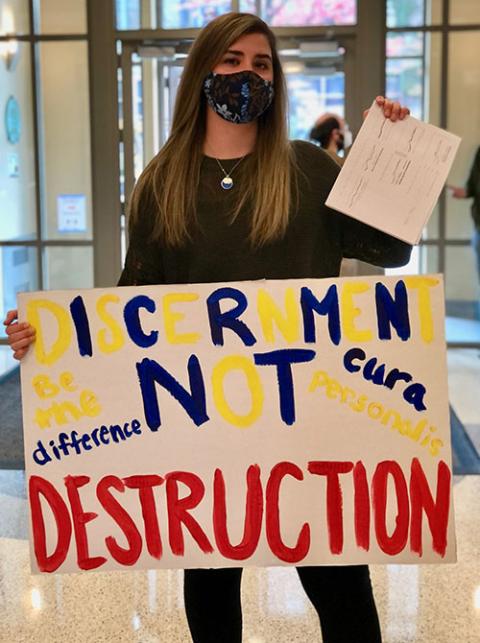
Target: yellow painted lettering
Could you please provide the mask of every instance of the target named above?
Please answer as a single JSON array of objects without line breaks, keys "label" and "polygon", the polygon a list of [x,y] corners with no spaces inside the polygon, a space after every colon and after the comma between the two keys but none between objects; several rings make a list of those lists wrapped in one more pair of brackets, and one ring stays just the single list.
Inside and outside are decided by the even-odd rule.
[{"label": "yellow painted lettering", "polygon": [[80,398],[80,407],[84,415],[88,416],[93,417],[97,416],[101,411],[101,407],[98,402],[96,395],[90,390],[85,390],[81,391]]},{"label": "yellow painted lettering", "polygon": [[372,402],[368,405],[368,407],[367,412],[370,418],[377,420],[384,414],[384,408],[380,403]]},{"label": "yellow painted lettering", "polygon": [[433,456],[437,456],[440,450],[444,445],[444,444],[442,440],[438,438],[433,438],[429,446],[429,450],[431,455]]},{"label": "yellow painted lettering", "polygon": [[51,409],[42,409],[38,408],[35,413],[34,419],[36,423],[41,429],[50,428],[51,424],[51,420],[53,413]]},{"label": "yellow painted lettering", "polygon": [[293,288],[286,288],[285,293],[285,312],[281,311],[269,293],[263,289],[258,289],[257,300],[257,309],[265,340],[270,343],[275,343],[274,323],[286,342],[291,343],[298,342],[300,337],[300,323],[299,306]]},{"label": "yellow painted lettering", "polygon": [[342,388],[341,401],[343,403],[348,403],[349,399],[349,397],[352,401],[355,399],[356,395],[355,391],[352,389],[348,387],[344,387]]},{"label": "yellow painted lettering", "polygon": [[315,371],[313,375],[312,380],[309,386],[309,392],[314,392],[318,388],[324,386],[328,383],[329,379],[328,374],[324,371]]},{"label": "yellow painted lettering", "polygon": [[73,385],[74,378],[72,373],[68,372],[64,372],[60,374],[59,381],[61,387],[68,392],[73,392],[77,390],[77,386]]},{"label": "yellow painted lettering", "polygon": [[123,331],[117,320],[107,311],[106,306],[111,303],[117,304],[121,301],[118,295],[108,293],[99,297],[96,303],[96,310],[99,317],[107,327],[99,330],[97,337],[98,346],[101,352],[108,354],[119,350],[125,344],[125,339]]},{"label": "yellow painted lettering", "polygon": [[[253,424],[261,414],[263,409],[264,397],[262,382],[255,366],[249,358],[238,355],[232,355],[224,358],[217,363],[212,372],[212,393],[217,410],[224,419],[231,424],[238,427],[245,428]],[[240,414],[234,411],[231,407],[226,398],[224,388],[224,380],[227,374],[235,370],[239,370],[244,374],[251,398],[250,405],[251,407],[248,413]],[[243,398],[238,395],[237,399],[239,403],[243,403]]]},{"label": "yellow painted lettering", "polygon": [[410,431],[408,435],[412,440],[417,441],[419,440],[423,431],[426,427],[428,423],[427,419],[423,419],[418,422],[414,428]]},{"label": "yellow painted lettering", "polygon": [[38,396],[42,399],[46,399],[54,397],[58,394],[60,390],[59,386],[52,381],[48,375],[41,374],[36,376],[32,380],[32,384],[35,391]]},{"label": "yellow painted lettering", "polygon": [[361,314],[361,309],[355,306],[354,301],[354,295],[360,295],[370,290],[370,286],[367,282],[355,281],[347,281],[342,286],[340,301],[342,329],[345,337],[353,342],[366,342],[371,341],[373,336],[371,330],[367,329],[360,330],[356,328],[355,322],[355,318]]},{"label": "yellow painted lettering", "polygon": [[335,379],[330,379],[327,385],[326,389],[326,393],[327,397],[333,399],[337,398],[338,394],[341,393],[341,386],[338,381],[334,380]]},{"label": "yellow painted lettering", "polygon": [[418,312],[419,316],[421,337],[425,343],[431,343],[434,337],[433,318],[430,295],[430,289],[439,284],[439,280],[435,278],[426,276],[417,275],[405,277],[404,281],[408,289],[414,289],[418,291]]},{"label": "yellow painted lettering", "polygon": [[195,293],[169,293],[163,297],[163,310],[165,330],[167,341],[171,344],[189,344],[198,342],[200,338],[200,334],[193,332],[180,334],[176,332],[176,324],[185,318],[185,314],[171,310],[171,305],[178,303],[188,303],[198,300],[199,296]]},{"label": "yellow painted lettering", "polygon": [[350,408],[356,412],[362,412],[365,408],[366,402],[368,401],[368,397],[364,395],[360,395],[356,401],[351,403],[350,404]]},{"label": "yellow painted lettering", "polygon": [[[44,299],[35,299],[27,302],[26,311],[26,315],[28,322],[36,329],[35,350],[35,355],[38,362],[47,365],[52,365],[59,359],[68,348],[70,344],[72,335],[71,321],[65,309],[58,304],[52,301]],[[57,322],[58,330],[57,337],[48,353],[45,346],[45,338],[42,327],[39,311],[42,308],[51,313]]]}]

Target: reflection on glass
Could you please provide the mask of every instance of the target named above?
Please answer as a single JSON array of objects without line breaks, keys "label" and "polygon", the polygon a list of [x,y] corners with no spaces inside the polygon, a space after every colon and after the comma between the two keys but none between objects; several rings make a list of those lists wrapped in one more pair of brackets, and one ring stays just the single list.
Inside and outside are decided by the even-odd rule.
[{"label": "reflection on glass", "polygon": [[[478,73],[478,64],[477,57],[471,53],[480,50],[480,30],[476,31],[464,31],[450,34],[449,39],[448,115],[448,129],[462,137],[462,142],[454,162],[448,181],[449,185],[461,188],[465,187],[476,155],[480,145],[480,119],[474,116],[473,109],[480,104],[480,77]],[[448,237],[466,239],[472,237],[473,225],[471,214],[472,200],[464,198],[452,198],[450,190],[447,201],[447,231]],[[477,226],[480,230],[480,221]]]},{"label": "reflection on glass", "polygon": [[424,24],[424,8],[425,0],[387,0],[387,27],[419,26]]},{"label": "reflection on glass", "polygon": [[256,14],[256,0],[240,0],[239,8],[241,12]]},{"label": "reflection on glass", "polygon": [[270,26],[274,26],[347,25],[356,24],[356,0],[305,0],[301,2],[293,2],[289,0],[266,0],[262,4],[262,17]]},{"label": "reflection on glass", "polygon": [[431,240],[434,239],[438,239],[439,235],[439,206],[438,201],[423,231],[422,235],[422,239],[427,239]]},{"label": "reflection on glass", "polygon": [[442,23],[443,0],[387,0],[387,25],[389,28],[408,27],[426,25],[434,25]]},{"label": "reflection on glass", "polygon": [[141,625],[141,620],[140,616],[136,613],[132,616],[132,628],[134,631],[138,631],[140,629]]},{"label": "reflection on glass", "polygon": [[148,609],[150,613],[155,613],[158,607],[157,584],[157,570],[147,570],[148,590]]},{"label": "reflection on glass", "polygon": [[387,59],[386,76],[386,85],[387,89],[386,94],[389,98],[399,102],[409,107],[413,116],[423,120],[423,62],[422,58],[394,58]]},{"label": "reflection on glass", "polygon": [[9,51],[16,57],[9,68],[0,58],[0,104],[2,108],[2,135],[0,139],[1,150],[0,159],[0,240],[18,241],[34,239],[36,234],[36,205],[34,151],[33,116],[31,84],[30,45],[15,41],[15,49],[9,44]]},{"label": "reflection on glass", "polygon": [[145,109],[151,106],[144,105],[143,96],[143,88],[142,67],[141,63],[132,64],[132,106],[133,126],[134,148],[134,170],[135,178],[137,180],[145,166],[144,159],[144,148],[143,144],[144,136],[144,130],[143,125],[144,121]]},{"label": "reflection on glass", "polygon": [[424,87],[425,96],[424,105],[425,112],[424,115],[426,121],[437,126],[441,126],[441,77],[442,35],[438,33],[425,34],[425,64]]},{"label": "reflection on glass", "polygon": [[441,92],[441,62],[442,40],[441,34],[431,34],[420,32],[388,32],[386,46],[387,57],[386,70],[387,92],[388,97],[401,102],[409,107],[413,116],[439,126],[440,122]]},{"label": "reflection on glass", "polygon": [[[412,565],[407,566],[389,565],[387,569],[388,577],[388,598],[387,619],[385,624],[388,640],[398,640],[413,641],[417,640],[417,620],[420,590],[419,581],[419,567]],[[404,591],[407,586],[409,591]]]},{"label": "reflection on glass", "polygon": [[453,24],[480,24],[480,3],[476,0],[451,0],[450,5],[450,22]]},{"label": "reflection on glass", "polygon": [[[136,179],[146,165],[166,141],[170,132],[177,91],[183,69],[183,64],[182,60],[171,62],[153,58],[142,58],[135,55],[132,59],[132,96],[134,147],[134,170]],[[121,163],[124,155],[120,155]]]},{"label": "reflection on glass", "polygon": [[129,30],[140,29],[141,25],[140,2],[139,0],[115,0],[116,29],[121,30]]},{"label": "reflection on glass", "polygon": [[[459,199],[453,198],[451,190],[447,190],[446,204],[447,206],[447,216],[446,223],[447,237],[457,239],[468,240],[472,238],[474,230],[474,226],[471,214],[471,199]],[[463,180],[462,184],[466,182]]]},{"label": "reflection on glass", "polygon": [[92,288],[94,283],[93,266],[93,250],[91,246],[71,247],[46,247],[43,254],[44,288],[50,290],[55,290],[75,288]]},{"label": "reflection on glass", "polygon": [[386,51],[388,57],[417,56],[423,56],[424,47],[422,32],[391,32],[387,34]]},{"label": "reflection on glass", "polygon": [[[307,596],[301,591],[299,579],[292,568],[267,568],[265,571],[267,579],[267,587],[264,593],[267,598],[266,613],[271,616],[295,616],[304,615],[309,608]],[[298,583],[298,591],[292,591],[292,587],[296,589]]]},{"label": "reflection on glass", "polygon": [[41,111],[43,150],[43,165],[45,181],[45,206],[43,226],[43,237],[49,239],[92,239],[90,132],[87,42],[44,42],[40,44]]},{"label": "reflection on glass", "polygon": [[0,35],[19,34],[24,34],[29,33],[29,0],[0,0]]},{"label": "reflection on glass", "polygon": [[475,609],[480,610],[480,586],[477,586],[475,589],[474,593],[473,602]]},{"label": "reflection on glass", "polygon": [[231,0],[163,0],[162,5],[162,27],[167,29],[184,28],[200,28],[218,16],[223,14],[231,10]]},{"label": "reflection on glass", "polygon": [[42,599],[40,590],[37,588],[33,588],[31,591],[31,603],[33,610],[37,611],[41,609],[42,607]]},{"label": "reflection on glass", "polygon": [[[23,246],[4,246],[0,248],[0,319],[4,320],[6,311],[17,308],[16,295],[20,292],[33,291],[39,289],[37,265],[37,252],[35,248]],[[5,337],[4,328],[3,323],[0,327],[1,337]]]},{"label": "reflection on glass", "polygon": [[311,69],[308,73],[289,72],[288,62],[284,66],[288,86],[289,104],[289,134],[291,139],[303,139],[308,140],[310,130],[320,115],[326,112],[333,112],[343,118],[344,114],[345,87],[344,82],[344,73],[334,71],[326,75],[320,71],[315,75]]},{"label": "reflection on glass", "polygon": [[49,34],[53,33],[76,34],[84,34],[87,30],[86,0],[41,0],[40,4],[39,21],[39,29],[40,33]]},{"label": "reflection on glass", "polygon": [[478,274],[475,254],[472,248],[468,246],[461,247],[447,247],[446,251],[445,290],[447,315],[471,321],[475,320],[478,333],[477,341],[480,341],[480,316],[479,312],[480,290],[480,275]]}]

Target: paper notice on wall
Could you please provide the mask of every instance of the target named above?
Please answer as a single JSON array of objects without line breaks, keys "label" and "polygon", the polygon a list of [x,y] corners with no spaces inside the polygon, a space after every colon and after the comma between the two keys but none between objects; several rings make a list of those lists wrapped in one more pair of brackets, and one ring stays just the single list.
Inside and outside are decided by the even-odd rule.
[{"label": "paper notice on wall", "polygon": [[365,120],[326,202],[328,206],[412,244],[417,243],[432,212],[447,178],[461,140],[458,136],[410,116],[403,120],[394,122],[384,117],[382,109],[374,102]]},{"label": "paper notice on wall", "polygon": [[57,223],[59,232],[86,232],[86,196],[83,194],[61,194],[57,196]]}]

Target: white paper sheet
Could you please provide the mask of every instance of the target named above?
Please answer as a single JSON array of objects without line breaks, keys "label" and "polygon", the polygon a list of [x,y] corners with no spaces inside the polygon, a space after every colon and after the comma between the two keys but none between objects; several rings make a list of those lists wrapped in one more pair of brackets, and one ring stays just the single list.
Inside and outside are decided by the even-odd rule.
[{"label": "white paper sheet", "polygon": [[374,102],[362,126],[339,175],[326,201],[328,206],[412,244],[417,243],[432,212],[446,180],[461,140],[458,136],[410,116],[403,120],[394,122],[385,118],[382,109]]}]

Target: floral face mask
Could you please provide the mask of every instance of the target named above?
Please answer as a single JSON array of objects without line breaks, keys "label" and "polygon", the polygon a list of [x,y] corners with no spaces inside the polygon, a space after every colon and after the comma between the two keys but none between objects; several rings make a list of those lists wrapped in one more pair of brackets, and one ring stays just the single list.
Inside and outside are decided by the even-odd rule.
[{"label": "floral face mask", "polygon": [[248,123],[256,119],[265,112],[272,102],[274,91],[272,82],[264,79],[254,72],[249,70],[227,74],[218,74],[214,72],[209,73],[204,82],[204,91],[210,106],[216,113],[226,120],[238,124]]}]

